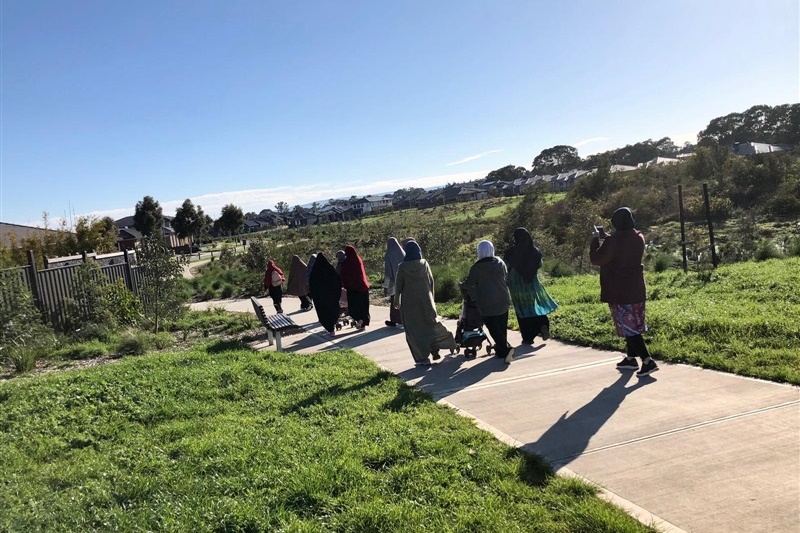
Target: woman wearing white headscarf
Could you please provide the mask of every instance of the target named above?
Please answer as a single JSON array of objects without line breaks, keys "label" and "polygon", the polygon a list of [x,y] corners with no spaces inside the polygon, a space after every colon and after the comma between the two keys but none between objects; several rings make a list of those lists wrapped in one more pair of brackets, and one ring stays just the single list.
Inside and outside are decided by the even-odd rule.
[{"label": "woman wearing white headscarf", "polygon": [[394,305],[395,301],[396,279],[399,265],[405,258],[405,253],[395,237],[390,237],[387,241],[387,249],[385,255],[385,269],[383,286],[386,292],[385,294],[390,297],[390,318],[384,323],[390,327],[394,327],[403,322],[400,311]]},{"label": "woman wearing white headscarf", "polygon": [[495,344],[495,350],[497,358],[503,358],[508,365],[513,359],[515,349],[507,343],[508,313],[511,302],[506,281],[508,272],[505,263],[499,258],[494,255],[494,246],[489,240],[483,240],[478,245],[477,251],[478,259],[472,266],[463,287],[468,292],[470,297],[476,304],[482,316],[484,324],[487,328]]}]

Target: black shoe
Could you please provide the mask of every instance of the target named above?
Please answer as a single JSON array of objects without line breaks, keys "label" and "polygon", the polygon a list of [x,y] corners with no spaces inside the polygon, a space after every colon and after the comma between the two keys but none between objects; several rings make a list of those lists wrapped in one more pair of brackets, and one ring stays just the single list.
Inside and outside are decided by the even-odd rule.
[{"label": "black shoe", "polygon": [[615,366],[619,370],[638,370],[639,366],[636,359],[626,357]]},{"label": "black shoe", "polygon": [[434,350],[433,352],[432,350],[431,356],[433,360],[437,360],[441,359],[441,355],[440,355],[438,350]]},{"label": "black shoe", "polygon": [[550,336],[550,331],[549,326],[545,325],[541,327],[540,331],[540,335],[543,341],[549,340]]},{"label": "black shoe", "polygon": [[396,327],[397,325],[397,323],[392,321],[387,320],[386,322],[385,320],[385,325],[389,327]]},{"label": "black shoe", "polygon": [[649,375],[659,369],[654,360],[650,359],[643,364],[640,370],[636,372],[636,376],[641,378]]}]

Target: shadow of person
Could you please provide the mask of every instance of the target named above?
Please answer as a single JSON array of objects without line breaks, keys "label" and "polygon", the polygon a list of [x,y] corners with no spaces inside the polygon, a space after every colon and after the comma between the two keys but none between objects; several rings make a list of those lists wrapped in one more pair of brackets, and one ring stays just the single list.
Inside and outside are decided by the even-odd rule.
[{"label": "shadow of person", "polygon": [[466,360],[463,356],[452,355],[446,357],[440,362],[427,367],[417,367],[398,373],[405,382],[420,377],[422,378],[413,385],[432,395],[435,401],[447,397],[481,381],[493,373],[506,371],[508,368],[503,359],[494,357],[484,357],[479,359],[477,363],[464,367],[465,363],[471,363],[475,360]]},{"label": "shadow of person", "polygon": [[565,413],[535,442],[524,445],[523,450],[545,456],[553,466],[565,466],[585,451],[591,439],[616,411],[626,396],[643,386],[656,380],[650,377],[640,378],[636,384],[626,388],[626,384],[633,376],[632,372],[621,373],[617,380],[603,390],[588,403],[569,414]]}]

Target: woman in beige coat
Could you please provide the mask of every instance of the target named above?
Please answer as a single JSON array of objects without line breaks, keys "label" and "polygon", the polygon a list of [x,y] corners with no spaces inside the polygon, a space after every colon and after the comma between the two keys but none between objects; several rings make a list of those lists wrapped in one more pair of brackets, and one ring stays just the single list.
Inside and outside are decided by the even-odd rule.
[{"label": "woman in beige coat", "polygon": [[412,241],[405,245],[405,258],[398,268],[395,286],[395,305],[400,309],[405,330],[406,340],[413,356],[416,366],[427,366],[431,364],[430,358],[439,359],[438,349],[455,350],[457,346],[452,335],[438,319],[434,301],[434,282],[429,264],[422,257],[419,245]]}]

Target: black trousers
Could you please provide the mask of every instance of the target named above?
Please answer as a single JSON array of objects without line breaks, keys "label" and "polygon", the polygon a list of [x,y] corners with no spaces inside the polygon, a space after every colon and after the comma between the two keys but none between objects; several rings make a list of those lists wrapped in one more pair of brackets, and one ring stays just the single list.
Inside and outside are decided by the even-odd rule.
[{"label": "black trousers", "polygon": [[301,303],[301,309],[304,310],[309,309],[312,305],[312,301],[310,296],[308,295],[304,295],[299,297],[299,299]]},{"label": "black trousers", "polygon": [[547,315],[543,315],[539,316],[518,318],[519,327],[522,338],[522,343],[531,344],[537,335],[540,335],[542,327],[547,326],[549,329],[549,319]]},{"label": "black trousers", "polygon": [[277,313],[283,313],[281,304],[282,302],[282,288],[279,284],[279,286],[270,286],[268,289],[268,293],[272,300]]},{"label": "black trousers", "polygon": [[491,316],[483,316],[483,322],[487,329],[495,345],[496,356],[499,357],[505,358],[508,353],[507,333],[508,323],[508,312],[501,315]]},{"label": "black trousers", "polygon": [[639,357],[643,360],[651,356],[645,342],[641,334],[633,336],[625,337],[626,343],[626,348],[627,356],[632,358]]}]

